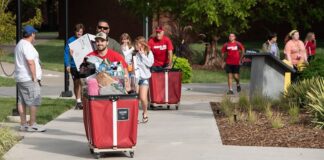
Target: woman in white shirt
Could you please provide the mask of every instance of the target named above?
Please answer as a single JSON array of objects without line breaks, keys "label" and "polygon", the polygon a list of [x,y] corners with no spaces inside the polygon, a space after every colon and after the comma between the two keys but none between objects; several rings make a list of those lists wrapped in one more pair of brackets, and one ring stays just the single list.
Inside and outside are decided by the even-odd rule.
[{"label": "woman in white shirt", "polygon": [[136,54],[135,58],[136,62],[135,72],[136,76],[139,80],[138,84],[139,86],[138,93],[139,91],[139,96],[141,103],[143,111],[143,118],[142,122],[144,123],[148,122],[147,110],[148,104],[148,95],[149,83],[149,79],[151,76],[150,67],[153,65],[154,61],[153,53],[151,51],[144,37],[140,36],[136,38],[135,42]]},{"label": "woman in white shirt", "polygon": [[132,63],[132,54],[134,51],[134,47],[132,45],[131,38],[128,33],[123,33],[120,37],[121,50],[122,50],[125,60],[128,65]]}]

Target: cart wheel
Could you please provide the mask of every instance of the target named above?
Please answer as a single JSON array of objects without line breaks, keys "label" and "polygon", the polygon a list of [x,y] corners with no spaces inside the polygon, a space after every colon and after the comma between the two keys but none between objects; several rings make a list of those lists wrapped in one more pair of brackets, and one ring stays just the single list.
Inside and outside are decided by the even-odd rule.
[{"label": "cart wheel", "polygon": [[176,106],[176,110],[180,109],[179,108],[179,106]]},{"label": "cart wheel", "polygon": [[100,159],[101,156],[100,153],[94,153],[95,160],[96,159]]},{"label": "cart wheel", "polygon": [[94,154],[94,151],[91,147],[90,149],[90,153],[93,154]]},{"label": "cart wheel", "polygon": [[168,104],[167,109],[170,110],[170,106]]},{"label": "cart wheel", "polygon": [[155,110],[155,107],[152,105],[150,105],[149,109],[150,107],[150,110]]},{"label": "cart wheel", "polygon": [[134,158],[134,151],[130,151],[129,153],[131,158]]}]

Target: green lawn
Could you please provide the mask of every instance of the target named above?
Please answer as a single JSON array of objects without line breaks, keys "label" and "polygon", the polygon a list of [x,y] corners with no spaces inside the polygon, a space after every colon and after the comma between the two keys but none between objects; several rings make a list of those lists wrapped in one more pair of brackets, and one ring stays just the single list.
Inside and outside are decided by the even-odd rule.
[{"label": "green lawn", "polygon": [[[45,124],[50,121],[52,120],[64,112],[70,109],[74,104],[74,100],[70,99],[59,99],[43,98],[42,100],[42,104],[39,109],[37,113],[37,123],[41,124]],[[5,121],[7,116],[12,114],[12,110],[15,106],[16,100],[15,98],[0,98],[1,105],[0,116],[0,121]]]},{"label": "green lawn", "polygon": [[[64,42],[63,40],[59,40],[53,39],[55,40],[50,40],[44,43],[39,44],[35,46],[35,47],[39,53],[43,68],[46,69],[50,70],[63,72],[64,70],[64,62],[63,58],[64,54]],[[2,60],[13,63],[14,61],[14,54],[8,54],[5,56],[1,57]]]},{"label": "green lawn", "polygon": [[14,79],[13,78],[1,77],[0,78],[0,87],[6,87],[15,86],[16,83]]},{"label": "green lawn", "polygon": [[[192,83],[226,83],[227,81],[227,74],[224,72],[226,71],[217,71],[199,70],[193,70],[192,77]],[[241,67],[240,74],[241,77],[240,78],[242,83],[246,83],[249,82],[250,76],[250,68],[246,67]]]}]

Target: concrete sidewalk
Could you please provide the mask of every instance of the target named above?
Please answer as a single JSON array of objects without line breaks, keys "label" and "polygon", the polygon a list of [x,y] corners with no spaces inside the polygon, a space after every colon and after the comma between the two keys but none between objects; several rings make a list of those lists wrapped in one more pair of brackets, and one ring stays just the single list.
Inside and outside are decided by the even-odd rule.
[{"label": "concrete sidewalk", "polygon": [[[228,146],[223,146],[220,137],[217,126],[208,102],[211,101],[219,101],[222,95],[220,94],[213,94],[188,91],[183,91],[182,102],[179,110],[167,110],[149,111],[149,122],[146,124],[139,124],[138,133],[138,143],[136,147],[134,159],[143,160],[164,160],[168,159],[173,160],[233,160],[272,160],[276,159],[293,160],[324,160],[324,150],[316,149],[279,148],[269,147],[250,147]],[[46,125],[47,132],[43,133],[31,133],[25,134],[25,138],[18,144],[13,147],[4,157],[6,160],[28,159],[56,159],[65,160],[93,159],[88,147],[83,125],[82,116],[82,111],[69,110],[51,122]],[[101,159],[129,159],[127,154],[121,153],[110,153],[105,155]]]}]

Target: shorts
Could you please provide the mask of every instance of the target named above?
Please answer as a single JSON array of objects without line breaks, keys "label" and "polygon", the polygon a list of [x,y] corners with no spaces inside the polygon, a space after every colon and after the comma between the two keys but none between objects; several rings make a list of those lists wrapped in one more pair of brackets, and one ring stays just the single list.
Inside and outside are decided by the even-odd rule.
[{"label": "shorts", "polygon": [[73,80],[75,80],[80,79],[80,75],[78,70],[76,69],[78,68],[72,67],[74,68],[70,68],[71,75]]},{"label": "shorts", "polygon": [[139,80],[138,85],[140,86],[144,86],[142,85],[148,86],[149,84],[149,83],[148,79],[141,79],[143,80]]},{"label": "shorts", "polygon": [[25,106],[40,106],[41,104],[41,93],[39,84],[36,82],[30,81],[26,81],[28,82],[17,82],[18,92],[18,104],[21,104]]},{"label": "shorts", "polygon": [[230,73],[239,74],[240,70],[240,65],[234,65],[226,64],[225,69],[226,73]]}]

